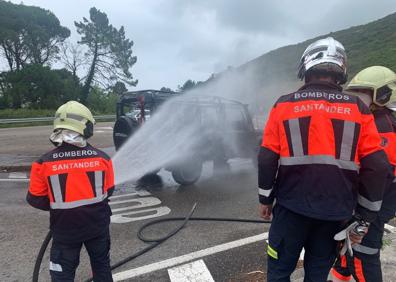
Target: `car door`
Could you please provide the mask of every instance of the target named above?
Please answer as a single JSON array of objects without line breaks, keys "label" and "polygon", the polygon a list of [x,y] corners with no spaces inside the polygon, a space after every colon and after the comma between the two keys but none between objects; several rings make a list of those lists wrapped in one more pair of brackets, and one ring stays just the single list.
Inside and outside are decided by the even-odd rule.
[{"label": "car door", "polygon": [[225,108],[224,135],[223,137],[226,150],[227,158],[250,158],[254,156],[256,147],[256,138],[253,127],[252,122],[248,113],[246,109],[243,105],[235,104],[227,104]]}]

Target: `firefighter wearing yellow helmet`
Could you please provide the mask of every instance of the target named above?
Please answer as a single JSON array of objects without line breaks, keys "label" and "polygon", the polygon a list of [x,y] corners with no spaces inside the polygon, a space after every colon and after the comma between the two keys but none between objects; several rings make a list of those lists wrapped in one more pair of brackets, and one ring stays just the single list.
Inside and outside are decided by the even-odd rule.
[{"label": "firefighter wearing yellow helmet", "polygon": [[364,102],[370,106],[373,104],[378,107],[386,107],[390,109],[395,109],[396,103],[396,75],[393,71],[388,68],[381,66],[373,66],[365,69],[361,71],[351,80],[346,89],[346,90],[357,93],[358,96],[361,97]]},{"label": "firefighter wearing yellow helmet", "polygon": [[74,281],[76,269],[79,263],[80,251],[83,244],[87,250],[90,258],[94,281],[112,281],[109,252],[110,248],[110,237],[109,228],[111,212],[108,202],[108,198],[114,191],[114,177],[111,159],[106,153],[90,145],[87,141],[93,134],[93,126],[95,121],[89,109],[76,101],[69,101],[58,108],[55,114],[54,129],[49,139],[57,147],[45,154],[32,164],[29,189],[26,199],[31,206],[43,210],[50,210],[50,228],[53,239],[50,255],[49,269],[52,281]]},{"label": "firefighter wearing yellow helmet", "polygon": [[58,108],[55,114],[54,126],[54,130],[61,129],[66,129],[71,130],[80,134],[87,139],[93,135],[93,125],[96,123],[91,112],[87,107],[80,103],[75,101],[69,101]]},{"label": "firefighter wearing yellow helmet", "polygon": [[[359,97],[371,110],[374,116],[376,126],[382,140],[381,145],[386,153],[394,171],[396,166],[396,119],[394,113],[396,102],[396,74],[388,68],[381,66],[373,66],[362,70],[351,80],[346,89],[350,93]],[[349,281],[353,276],[356,281],[382,281],[380,254],[384,229],[384,224],[395,216],[396,206],[396,182],[390,181],[390,183],[385,191],[380,211],[375,221],[370,226],[368,232],[360,244],[353,245],[353,256],[347,253],[337,259],[336,263],[332,270],[333,281]]]}]

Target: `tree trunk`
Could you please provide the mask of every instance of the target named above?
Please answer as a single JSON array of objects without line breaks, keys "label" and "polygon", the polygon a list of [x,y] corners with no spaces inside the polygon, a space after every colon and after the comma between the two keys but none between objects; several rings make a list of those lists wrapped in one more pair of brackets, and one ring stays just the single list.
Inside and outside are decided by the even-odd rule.
[{"label": "tree trunk", "polygon": [[98,56],[98,45],[96,44],[95,46],[94,53],[91,65],[85,82],[81,92],[81,102],[84,104],[86,104],[91,87],[92,82],[95,74],[95,70]]}]

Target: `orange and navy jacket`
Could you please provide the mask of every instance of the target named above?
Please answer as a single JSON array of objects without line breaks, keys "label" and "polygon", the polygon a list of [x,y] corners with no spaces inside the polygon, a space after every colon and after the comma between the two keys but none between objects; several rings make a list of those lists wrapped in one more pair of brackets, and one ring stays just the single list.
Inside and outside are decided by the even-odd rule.
[{"label": "orange and navy jacket", "polygon": [[114,177],[111,159],[108,155],[88,144],[82,148],[65,143],[49,152],[32,164],[29,190],[26,198],[29,204],[36,208],[44,210],[50,210],[50,228],[53,234],[53,239],[61,241],[83,241],[97,236],[106,231],[110,221],[111,212],[107,199],[112,193],[114,189]]},{"label": "orange and navy jacket", "polygon": [[[378,109],[373,111],[373,113],[376,126],[381,138],[381,146],[384,150],[388,158],[393,170],[394,176],[396,176],[396,119],[390,110],[386,108]],[[396,178],[393,178],[391,184],[387,188],[384,194],[382,206],[380,211],[379,216],[382,222],[386,222],[395,217],[396,207]]]},{"label": "orange and navy jacket", "polygon": [[271,110],[263,135],[263,139],[258,158],[259,171],[258,175],[259,199],[262,204],[271,204],[276,197],[277,203],[299,214],[323,220],[347,220],[352,216],[353,210],[367,221],[373,221],[381,207],[384,189],[390,178],[390,168],[385,154],[380,145],[381,140],[376,128],[372,114],[359,98],[342,93],[338,85],[327,83],[311,83],[305,85],[296,92],[280,97]]}]

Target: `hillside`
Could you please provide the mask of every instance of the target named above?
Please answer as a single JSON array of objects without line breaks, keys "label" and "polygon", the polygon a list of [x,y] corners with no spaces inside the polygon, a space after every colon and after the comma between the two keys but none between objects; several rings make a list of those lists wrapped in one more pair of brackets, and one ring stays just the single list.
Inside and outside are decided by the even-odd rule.
[{"label": "hillside", "polygon": [[296,80],[297,66],[303,51],[309,44],[318,39],[331,36],[338,40],[345,46],[348,57],[348,67],[349,77],[352,78],[360,69],[373,65],[382,65],[390,68],[396,71],[396,13],[370,23],[323,35],[303,42],[295,45],[286,46],[269,52],[239,67],[238,70],[243,71],[254,69],[255,72],[261,76],[262,86],[269,84],[282,78],[290,80]]},{"label": "hillside", "polygon": [[348,74],[351,79],[359,70],[372,65],[381,65],[389,67],[396,71],[396,12],[379,20],[366,24],[327,34],[293,45],[286,46],[269,52],[236,68],[230,68],[223,72],[213,76],[196,89],[204,94],[221,96],[236,99],[250,105],[251,112],[266,113],[278,96],[296,90],[303,83],[296,78],[298,64],[303,52],[308,45],[318,39],[331,36],[340,41],[345,46],[348,57]]}]

